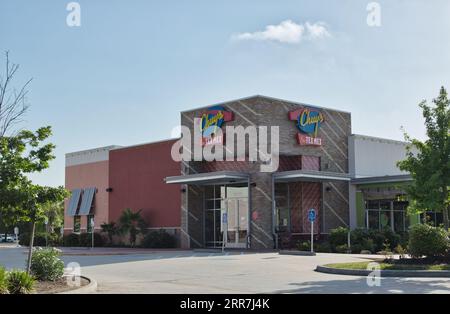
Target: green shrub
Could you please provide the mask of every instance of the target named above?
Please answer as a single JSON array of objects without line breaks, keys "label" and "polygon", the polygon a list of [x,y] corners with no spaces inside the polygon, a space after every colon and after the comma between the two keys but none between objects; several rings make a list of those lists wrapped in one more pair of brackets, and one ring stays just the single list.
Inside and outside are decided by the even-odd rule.
[{"label": "green shrub", "polygon": [[311,243],[308,239],[308,241],[298,241],[296,245],[297,249],[300,251],[310,251],[311,249]]},{"label": "green shrub", "polygon": [[331,246],[329,242],[324,242],[320,243],[317,243],[319,244],[315,245],[314,249],[316,252],[325,253],[331,253],[332,251],[332,250]]},{"label": "green shrub", "polygon": [[[46,246],[46,241],[45,234],[37,233],[35,233],[33,244],[33,246]],[[19,244],[25,246],[29,246],[30,242],[30,233],[23,233],[19,235]]]},{"label": "green shrub", "polygon": [[[77,246],[84,247],[91,247],[92,245],[92,233],[81,233],[79,236],[79,245]],[[103,238],[100,233],[94,233],[94,247],[102,247],[104,246],[104,242]]]},{"label": "green shrub", "polygon": [[419,258],[423,256],[429,257],[433,257],[442,256],[446,254],[449,246],[449,240],[447,232],[442,228],[438,227],[434,227],[426,224],[418,224],[410,227],[408,249],[409,253],[412,257]]},{"label": "green shrub", "polygon": [[342,244],[344,245],[338,245],[335,249],[337,253],[348,253],[349,251],[348,245],[346,244]]},{"label": "green shrub", "polygon": [[34,289],[35,279],[30,275],[26,272],[21,270],[13,270],[7,273],[7,284],[9,293],[14,294],[28,294],[33,293]]},{"label": "green shrub", "polygon": [[59,279],[63,277],[64,271],[64,262],[59,258],[60,254],[59,250],[55,248],[36,248],[33,252],[31,264],[31,272],[36,279],[43,281],[54,281]]},{"label": "green shrub", "polygon": [[335,251],[338,246],[345,245],[347,245],[348,239],[348,234],[349,230],[343,227],[339,227],[331,230],[330,233],[328,240],[331,246]]},{"label": "green shrub", "polygon": [[79,235],[74,233],[66,235],[63,236],[63,245],[67,247],[76,247],[80,245]]},{"label": "green shrub", "polygon": [[161,231],[152,231],[147,234],[144,238],[142,242],[142,247],[149,248],[175,248],[176,246],[176,240],[174,236],[170,234],[163,230],[159,230]]},{"label": "green shrub", "polygon": [[7,273],[5,269],[6,268],[0,267],[0,294],[8,294],[8,288],[7,277]]}]

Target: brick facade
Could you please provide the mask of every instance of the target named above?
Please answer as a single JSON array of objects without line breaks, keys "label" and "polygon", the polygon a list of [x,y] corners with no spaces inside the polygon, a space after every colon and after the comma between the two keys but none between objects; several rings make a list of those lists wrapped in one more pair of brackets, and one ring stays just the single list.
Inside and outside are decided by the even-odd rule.
[{"label": "brick facade", "polygon": [[[306,105],[260,96],[257,96],[220,104],[227,110],[233,113],[235,120],[226,122],[225,126],[268,126],[269,131],[271,126],[279,126],[280,146],[280,161],[278,171],[299,170],[319,170],[329,172],[348,173],[348,137],[351,132],[351,117],[349,113],[322,108],[318,108],[323,115],[325,121],[321,125],[317,135],[322,138],[322,146],[318,147],[306,146],[300,146],[297,141],[297,135],[299,131],[294,121],[288,120],[289,112],[304,107],[312,107]],[[181,174],[190,174],[228,170],[244,172],[250,175],[251,186],[250,190],[251,220],[249,224],[250,237],[250,247],[254,249],[270,249],[274,247],[273,220],[272,206],[273,192],[272,173],[260,172],[261,162],[237,161],[229,162],[225,161],[203,162],[182,162]],[[333,228],[347,225],[349,220],[348,189],[348,183],[332,182],[319,183],[305,182],[291,183],[291,202],[294,209],[291,214],[294,221],[292,227],[300,232],[309,232],[309,226],[305,219],[305,209],[314,206],[319,208],[320,226],[320,231],[326,233]],[[193,247],[202,245],[203,211],[203,205],[201,199],[201,187],[192,185],[186,187],[186,192],[181,195],[181,228],[185,238],[183,242],[186,248],[189,244]],[[194,118],[199,118],[206,108],[181,113],[181,125],[189,127],[194,134]],[[267,143],[270,148],[270,136]]]}]

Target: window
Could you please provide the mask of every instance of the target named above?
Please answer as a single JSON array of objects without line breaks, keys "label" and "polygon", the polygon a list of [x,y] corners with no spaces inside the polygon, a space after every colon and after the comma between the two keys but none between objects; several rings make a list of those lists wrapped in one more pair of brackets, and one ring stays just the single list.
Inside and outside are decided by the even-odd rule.
[{"label": "window", "polygon": [[367,200],[366,203],[366,225],[367,229],[382,230],[386,228],[390,228],[396,232],[402,232],[406,231],[407,227],[406,210],[408,203],[404,201],[386,200]]},{"label": "window", "polygon": [[431,212],[422,213],[420,216],[420,221],[423,223],[427,223],[431,225],[436,227],[442,225],[443,223],[443,213],[433,212],[429,211]]},{"label": "window", "polygon": [[73,232],[76,233],[80,233],[81,217],[79,216],[74,216],[73,221]]}]

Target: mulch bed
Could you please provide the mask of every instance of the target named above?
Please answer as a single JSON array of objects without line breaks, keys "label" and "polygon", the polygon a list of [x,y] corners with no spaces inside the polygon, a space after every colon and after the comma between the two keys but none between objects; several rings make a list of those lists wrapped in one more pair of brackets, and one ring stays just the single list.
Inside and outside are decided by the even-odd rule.
[{"label": "mulch bed", "polygon": [[[62,278],[53,282],[51,281],[36,281],[35,288],[36,293],[41,294],[53,294],[77,289],[80,287],[76,287],[68,286],[67,283],[66,278]],[[81,284],[81,286],[85,286],[89,284],[89,280],[88,280],[84,278],[80,278]]]}]

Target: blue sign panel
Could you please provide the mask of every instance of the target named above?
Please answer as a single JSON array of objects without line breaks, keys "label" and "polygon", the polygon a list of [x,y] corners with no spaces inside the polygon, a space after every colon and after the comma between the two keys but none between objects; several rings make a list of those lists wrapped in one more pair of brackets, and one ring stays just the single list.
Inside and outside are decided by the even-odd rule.
[{"label": "blue sign panel", "polygon": [[316,213],[314,209],[310,209],[308,212],[308,218],[310,222],[314,222],[316,218]]}]

